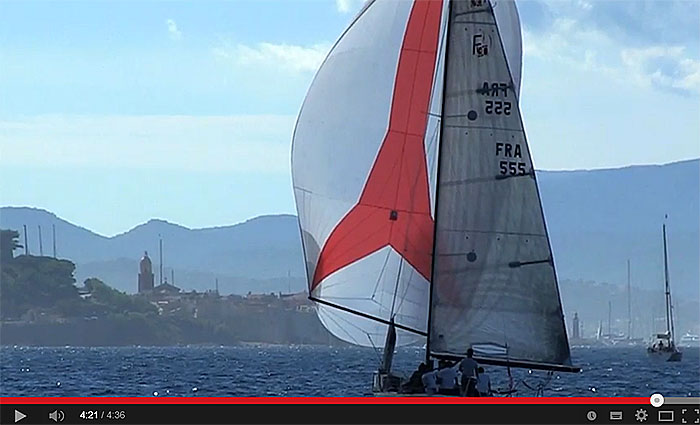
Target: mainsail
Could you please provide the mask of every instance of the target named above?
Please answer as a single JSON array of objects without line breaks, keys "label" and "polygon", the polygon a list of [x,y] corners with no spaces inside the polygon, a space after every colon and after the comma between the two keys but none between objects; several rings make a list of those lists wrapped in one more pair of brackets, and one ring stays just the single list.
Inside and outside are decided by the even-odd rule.
[{"label": "mainsail", "polygon": [[450,10],[446,63],[444,101],[437,195],[435,253],[432,281],[431,318],[429,345],[431,354],[461,356],[470,346],[481,359],[497,359],[558,365],[570,365],[570,355],[554,267],[534,172],[520,114],[517,88],[511,74],[491,4],[487,0],[453,1]]},{"label": "mainsail", "polygon": [[320,321],[337,337],[362,346],[383,345],[389,323],[395,323],[398,345],[417,342],[428,336],[428,353],[435,356],[462,356],[470,345],[483,357],[563,365],[570,361],[553,262],[518,104],[522,50],[518,15],[513,1],[464,0],[375,0],[366,5],[335,44],[316,75],[299,114],[292,145],[292,173],[311,300],[316,301]]}]

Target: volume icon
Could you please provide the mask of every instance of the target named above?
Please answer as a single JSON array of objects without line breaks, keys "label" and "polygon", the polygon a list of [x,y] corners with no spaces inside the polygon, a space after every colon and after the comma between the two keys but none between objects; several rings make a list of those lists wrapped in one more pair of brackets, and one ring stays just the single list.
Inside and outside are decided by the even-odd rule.
[{"label": "volume icon", "polygon": [[55,411],[49,413],[48,417],[55,422],[61,422],[64,420],[65,416],[64,412],[61,410],[53,410]]}]

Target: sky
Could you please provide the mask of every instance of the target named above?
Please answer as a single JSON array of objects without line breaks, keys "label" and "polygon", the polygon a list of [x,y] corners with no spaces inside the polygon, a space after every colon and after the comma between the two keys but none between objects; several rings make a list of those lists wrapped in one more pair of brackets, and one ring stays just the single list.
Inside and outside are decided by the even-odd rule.
[{"label": "sky", "polygon": [[[294,213],[289,161],[292,129],[307,88],[326,53],[362,5],[362,0],[145,1],[61,1],[3,0],[0,9],[0,205],[40,207],[105,236],[119,234],[154,217],[194,228],[233,224],[261,214]],[[543,170],[610,168],[638,164],[656,164],[700,157],[700,2],[671,0],[519,0],[523,28],[524,60],[521,108],[536,168]]]}]

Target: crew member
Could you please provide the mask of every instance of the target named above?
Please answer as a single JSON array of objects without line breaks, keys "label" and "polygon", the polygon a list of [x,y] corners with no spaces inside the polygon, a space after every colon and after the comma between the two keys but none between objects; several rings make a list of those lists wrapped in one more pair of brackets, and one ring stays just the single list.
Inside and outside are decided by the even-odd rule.
[{"label": "crew member", "polygon": [[478,363],[473,358],[473,349],[469,348],[466,353],[467,357],[462,360],[459,365],[459,370],[461,373],[462,378],[461,383],[461,392],[462,396],[478,396],[478,392],[476,389],[476,384],[478,377]]},{"label": "crew member", "polygon": [[481,397],[491,396],[491,391],[492,393],[491,386],[490,377],[485,372],[483,367],[478,367],[477,389]]}]

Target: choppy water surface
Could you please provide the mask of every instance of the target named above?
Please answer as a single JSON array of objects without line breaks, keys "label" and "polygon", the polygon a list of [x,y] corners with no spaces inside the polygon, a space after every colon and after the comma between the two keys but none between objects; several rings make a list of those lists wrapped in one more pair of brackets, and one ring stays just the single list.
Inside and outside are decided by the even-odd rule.
[{"label": "choppy water surface", "polygon": [[[372,349],[301,346],[248,346],[242,347],[113,347],[90,348],[70,347],[57,348],[5,347],[0,348],[0,395],[5,396],[336,396],[370,396],[372,375],[379,362],[379,355]],[[677,363],[660,363],[647,358],[644,348],[573,348],[574,363],[584,368],[581,374],[555,373],[547,383],[544,396],[648,396],[656,392],[669,396],[700,396],[700,349],[685,349],[683,362]],[[533,388],[547,380],[547,373],[514,369],[514,378],[519,382],[517,396],[534,396]],[[393,366],[408,375],[424,357],[422,349],[403,348],[398,352]],[[506,385],[507,377],[504,368],[486,366],[496,387]]]}]

